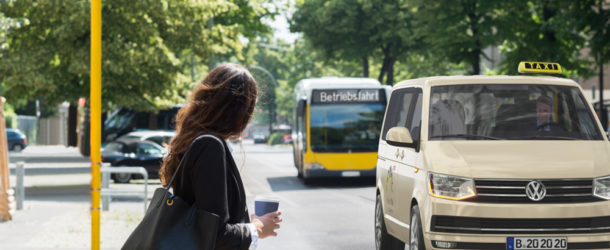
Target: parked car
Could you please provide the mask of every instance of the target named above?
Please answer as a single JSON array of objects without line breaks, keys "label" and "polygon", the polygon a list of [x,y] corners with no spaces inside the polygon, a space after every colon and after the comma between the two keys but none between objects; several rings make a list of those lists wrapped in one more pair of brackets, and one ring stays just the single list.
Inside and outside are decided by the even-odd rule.
[{"label": "parked car", "polygon": [[16,129],[6,129],[6,132],[8,144],[8,149],[17,152],[23,151],[22,150],[27,147],[27,138],[20,130]]},{"label": "parked car", "polygon": [[151,130],[149,131],[134,131],[120,137],[118,139],[134,139],[143,141],[144,140],[153,142],[163,147],[168,147],[170,140],[176,135],[175,131],[164,131]]},{"label": "parked car", "polygon": [[261,134],[256,134],[252,137],[254,138],[254,142],[255,144],[262,143],[266,143],[267,141],[267,139],[265,135]]},{"label": "parked car", "polygon": [[[128,139],[118,139],[118,140],[108,143],[101,153],[103,162],[110,163],[112,167],[127,167],[140,166],[146,169],[150,178],[158,178],[158,172],[161,166],[162,159],[166,153],[165,149],[155,143],[146,140]],[[111,177],[117,183],[128,183],[132,179],[142,178],[142,176],[135,174],[112,174]]]}]

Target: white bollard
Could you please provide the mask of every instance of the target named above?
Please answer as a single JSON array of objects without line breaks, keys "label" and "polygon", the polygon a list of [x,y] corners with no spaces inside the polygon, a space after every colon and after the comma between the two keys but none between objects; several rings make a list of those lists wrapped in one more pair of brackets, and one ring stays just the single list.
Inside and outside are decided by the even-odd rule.
[{"label": "white bollard", "polygon": [[[100,174],[102,174],[102,178],[101,183],[102,181],[102,189],[108,189],[109,187],[110,172],[105,172],[105,171]],[[102,202],[102,210],[104,211],[108,211],[109,209],[109,205],[111,197],[112,196],[107,195],[103,195],[101,196]],[[110,164],[108,163],[103,163],[102,166],[105,167],[110,167]]]},{"label": "white bollard", "polygon": [[23,162],[18,162],[16,166],[16,192],[15,196],[16,200],[16,210],[22,210],[23,208],[23,203],[25,198],[24,177],[25,173],[24,168],[25,163]]}]

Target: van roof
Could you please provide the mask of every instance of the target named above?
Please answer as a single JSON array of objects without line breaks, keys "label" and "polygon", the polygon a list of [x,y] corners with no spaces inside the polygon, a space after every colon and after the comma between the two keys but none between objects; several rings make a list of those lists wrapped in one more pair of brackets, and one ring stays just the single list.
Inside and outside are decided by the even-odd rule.
[{"label": "van roof", "polygon": [[393,87],[394,89],[409,86],[418,86],[425,87],[443,85],[476,84],[482,84],[486,83],[497,84],[546,84],[553,85],[576,86],[580,86],[575,81],[565,78],[542,76],[492,76],[477,75],[473,76],[440,76],[412,79],[399,82]]},{"label": "van roof", "polygon": [[324,77],[320,78],[314,78],[304,79],[300,81],[297,85],[301,85],[302,89],[325,89],[340,88],[344,86],[354,87],[358,88],[363,87],[379,87],[382,85],[375,79],[369,78],[347,77]]}]

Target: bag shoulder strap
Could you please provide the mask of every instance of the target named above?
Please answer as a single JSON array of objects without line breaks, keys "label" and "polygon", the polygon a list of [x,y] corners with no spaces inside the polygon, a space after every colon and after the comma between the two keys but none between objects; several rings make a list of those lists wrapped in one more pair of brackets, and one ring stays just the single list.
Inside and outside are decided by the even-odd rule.
[{"label": "bag shoulder strap", "polygon": [[199,136],[195,139],[192,141],[187,150],[183,156],[178,166],[174,172],[170,181],[165,189],[168,190],[171,186],[172,185],[179,170],[184,164],[184,160],[187,156],[191,150],[195,142],[201,139],[206,137],[215,139],[218,143],[220,143],[223,153],[223,164],[226,169],[226,155],[225,146],[223,142],[216,136],[208,134],[204,134]]}]

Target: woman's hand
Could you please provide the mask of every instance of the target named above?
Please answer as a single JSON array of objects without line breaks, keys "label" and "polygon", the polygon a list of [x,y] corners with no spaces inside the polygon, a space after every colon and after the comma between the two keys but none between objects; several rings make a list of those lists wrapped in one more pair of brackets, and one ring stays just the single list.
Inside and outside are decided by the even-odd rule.
[{"label": "woman's hand", "polygon": [[281,213],[279,209],[278,211],[269,213],[259,217],[254,214],[251,215],[251,222],[257,229],[259,239],[265,238],[269,236],[277,236],[277,233],[273,230],[279,229],[280,227],[279,223],[282,222]]}]

